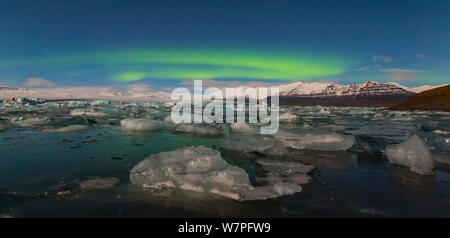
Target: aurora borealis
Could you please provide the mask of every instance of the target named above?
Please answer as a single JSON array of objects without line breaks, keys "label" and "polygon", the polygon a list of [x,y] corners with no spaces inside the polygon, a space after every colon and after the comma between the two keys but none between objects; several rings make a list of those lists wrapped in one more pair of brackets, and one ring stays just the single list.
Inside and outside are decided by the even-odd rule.
[{"label": "aurora borealis", "polygon": [[285,55],[278,53],[233,51],[203,50],[179,50],[175,49],[167,50],[151,49],[153,50],[143,50],[103,52],[94,54],[65,55],[61,56],[25,59],[9,62],[2,62],[0,67],[5,69],[27,67],[45,67],[49,65],[62,72],[75,66],[98,68],[104,67],[108,70],[110,79],[117,82],[128,82],[140,80],[147,77],[158,79],[235,78],[284,80],[299,80],[314,77],[328,76],[343,73],[347,68],[349,64],[340,59],[295,55]]},{"label": "aurora borealis", "polygon": [[[61,86],[108,85],[144,82],[159,88],[178,85],[182,80],[199,79],[253,81],[314,81],[323,80],[349,83],[373,80],[384,82],[397,81],[407,85],[437,84],[448,83],[450,47],[448,43],[449,38],[444,29],[450,25],[448,1],[435,1],[425,6],[423,2],[409,1],[400,1],[393,4],[383,1],[369,2],[349,1],[346,7],[330,0],[317,3],[307,1],[283,1],[275,5],[268,1],[228,1],[222,4],[211,1],[198,1],[194,4],[172,1],[113,1],[114,3],[83,1],[66,2],[42,1],[0,2],[0,85],[20,86],[29,78],[42,78]],[[39,15],[35,9],[47,13]]]}]

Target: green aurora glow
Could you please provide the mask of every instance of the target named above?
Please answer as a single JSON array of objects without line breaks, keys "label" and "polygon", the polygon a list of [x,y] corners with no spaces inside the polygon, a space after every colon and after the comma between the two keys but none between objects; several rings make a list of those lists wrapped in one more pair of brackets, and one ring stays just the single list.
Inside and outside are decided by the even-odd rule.
[{"label": "green aurora glow", "polygon": [[71,68],[90,68],[98,66],[108,69],[110,79],[117,82],[127,82],[139,80],[146,78],[152,79],[190,79],[201,78],[205,79],[224,78],[237,78],[283,80],[302,80],[311,78],[331,76],[343,73],[355,63],[338,57],[326,56],[313,56],[305,54],[261,51],[194,50],[178,49],[166,50],[162,49],[147,49],[143,50],[127,50],[81,54],[26,58],[14,60],[0,61],[0,69],[15,69],[29,67],[46,67],[59,72],[70,71]]},{"label": "green aurora glow", "polygon": [[123,82],[128,82],[140,80],[146,77],[146,73],[140,72],[124,72],[126,73],[121,73],[113,75],[113,77],[112,77],[114,81]]}]

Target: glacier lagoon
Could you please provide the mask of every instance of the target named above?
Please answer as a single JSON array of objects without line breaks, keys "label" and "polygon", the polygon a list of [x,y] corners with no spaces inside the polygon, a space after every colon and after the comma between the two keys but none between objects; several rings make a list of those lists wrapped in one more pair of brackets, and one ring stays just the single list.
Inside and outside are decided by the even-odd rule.
[{"label": "glacier lagoon", "polygon": [[[183,125],[178,128],[167,119],[172,105],[165,103],[113,103],[106,101],[84,102],[80,101],[36,103],[31,100],[0,103],[0,217],[449,217],[450,210],[450,114],[443,112],[413,112],[389,111],[382,108],[281,106],[280,114],[296,115],[296,119],[280,123],[280,132],[261,143],[262,135],[254,134],[256,125],[214,125],[214,134],[208,125]],[[223,186],[224,181],[204,183],[192,174],[198,167],[180,172],[194,184],[169,187],[156,183],[139,186],[130,182],[130,171],[147,157],[186,148],[191,146],[202,146],[221,153],[215,160],[222,159],[239,172],[232,178],[239,182]],[[419,174],[412,163],[396,163],[403,158],[412,159],[422,141],[426,148],[420,148],[428,158],[427,166],[433,165],[433,174]],[[263,191],[246,199],[223,195],[236,189],[236,184],[252,189],[257,188]],[[402,155],[391,159],[385,148],[399,148]],[[399,145],[416,135],[420,142],[404,148]],[[220,169],[212,165],[207,171],[212,175]],[[240,139],[241,146],[233,145],[232,136]],[[219,185],[229,190],[216,191],[213,187]],[[262,188],[270,188],[277,193],[269,193]],[[276,184],[292,184],[282,188]],[[136,121],[142,124],[129,124]]]}]

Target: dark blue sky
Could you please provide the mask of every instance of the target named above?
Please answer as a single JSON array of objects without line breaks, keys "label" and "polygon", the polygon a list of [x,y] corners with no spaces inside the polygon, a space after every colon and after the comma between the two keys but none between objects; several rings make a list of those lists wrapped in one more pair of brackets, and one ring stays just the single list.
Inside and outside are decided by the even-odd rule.
[{"label": "dark blue sky", "polygon": [[[58,85],[105,85],[142,82],[163,86],[176,84],[183,80],[203,76],[218,80],[259,80],[257,75],[261,75],[261,80],[331,80],[344,83],[374,80],[385,82],[395,80],[406,85],[449,83],[450,29],[450,1],[444,1],[232,1],[83,1],[18,1],[0,1],[0,84],[22,85],[28,77],[37,77],[52,81]],[[299,68],[306,67],[314,68],[313,72],[298,72],[294,68],[283,69],[268,67],[271,61],[282,62],[293,58]],[[246,64],[230,64],[241,56],[249,61],[262,63],[251,69],[265,72],[251,77],[246,70],[254,65]],[[224,61],[208,60],[213,55],[219,57],[223,54]],[[146,56],[135,56],[139,51],[146,51]],[[185,54],[192,58],[192,62],[186,59]],[[315,62],[312,66],[307,61]]]}]

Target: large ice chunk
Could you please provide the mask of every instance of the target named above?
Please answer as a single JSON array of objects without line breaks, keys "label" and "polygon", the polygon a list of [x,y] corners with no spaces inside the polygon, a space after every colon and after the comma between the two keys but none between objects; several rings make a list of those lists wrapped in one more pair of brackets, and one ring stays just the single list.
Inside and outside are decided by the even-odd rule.
[{"label": "large ice chunk", "polygon": [[172,130],[177,133],[182,133],[191,134],[195,136],[217,137],[224,135],[224,130],[213,125],[207,124],[190,124],[180,123]]},{"label": "large ice chunk", "polygon": [[280,129],[274,136],[282,141],[285,146],[296,149],[320,150],[321,151],[337,151],[346,150],[353,146],[354,142],[354,137],[346,137],[335,134],[334,132],[327,129],[321,129],[316,129],[292,130]]},{"label": "large ice chunk", "polygon": [[152,131],[168,129],[172,128],[174,125],[173,123],[160,121],[146,119],[138,118],[128,118],[120,121],[122,122],[120,122],[122,128],[129,130],[142,131]]},{"label": "large ice chunk", "polygon": [[222,151],[229,152],[239,152],[239,154],[249,158],[258,157],[282,156],[288,154],[288,151],[281,141],[271,135],[251,134],[236,134],[228,137],[223,140],[220,146]]},{"label": "large ice chunk", "polygon": [[402,165],[410,168],[411,171],[417,173],[427,175],[431,175],[435,173],[433,172],[434,166],[434,162],[431,153],[429,149],[421,139],[416,135],[414,135],[409,139],[399,144],[395,145],[390,145],[386,147],[386,154],[388,158],[390,163]]},{"label": "large ice chunk", "polygon": [[237,200],[256,200],[273,198],[285,195],[289,195],[301,191],[301,187],[294,184],[278,183],[274,185],[266,186],[256,186],[251,185],[248,175],[243,169],[226,163],[221,157],[218,151],[202,146],[193,146],[178,149],[174,151],[160,153],[151,155],[134,167],[130,172],[130,180],[132,184],[146,188],[157,189],[180,189],[201,192],[207,192]]}]

